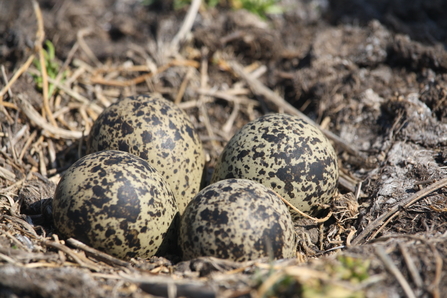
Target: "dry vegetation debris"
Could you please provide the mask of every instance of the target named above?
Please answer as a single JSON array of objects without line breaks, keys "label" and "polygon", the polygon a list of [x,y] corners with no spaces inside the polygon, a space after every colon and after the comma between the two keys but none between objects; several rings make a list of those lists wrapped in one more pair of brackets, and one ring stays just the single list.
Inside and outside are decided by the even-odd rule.
[{"label": "dry vegetation debris", "polygon": [[[54,1],[0,1],[0,148],[0,297],[150,297],[154,296],[225,297],[308,297],[313,295],[349,297],[442,297],[447,289],[446,239],[447,235],[447,63],[445,19],[447,10],[442,2],[413,1],[411,6],[398,1],[317,1],[283,1],[284,13],[264,21],[244,11],[233,11],[223,7],[199,10],[190,29],[177,36],[189,8],[173,11],[168,4],[145,7],[138,1]],[[60,240],[52,225],[51,198],[62,173],[85,152],[85,138],[94,121],[104,108],[123,97],[146,92],[161,93],[187,112],[200,134],[207,154],[207,168],[210,175],[217,157],[233,134],[248,121],[268,112],[284,112],[310,118],[324,130],[338,150],[341,172],[340,193],[323,220],[304,219],[295,224],[301,239],[295,260],[258,260],[241,264],[207,257],[181,263],[178,257],[119,260],[70,239]],[[45,40],[51,40],[57,54],[51,59]],[[36,67],[34,60],[53,65],[53,69]],[[410,18],[416,10],[419,17],[414,21]],[[36,78],[41,78],[41,88],[36,87]]]}]

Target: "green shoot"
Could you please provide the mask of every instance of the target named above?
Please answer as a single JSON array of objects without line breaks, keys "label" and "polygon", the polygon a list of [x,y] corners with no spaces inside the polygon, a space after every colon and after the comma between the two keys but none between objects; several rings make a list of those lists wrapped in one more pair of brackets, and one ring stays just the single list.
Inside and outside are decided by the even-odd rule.
[{"label": "green shoot", "polygon": [[[55,48],[51,41],[47,40],[45,42],[45,48],[43,52],[45,63],[45,67],[49,78],[54,79],[56,78],[58,74],[60,69],[59,65],[56,60],[55,52]],[[43,87],[43,80],[42,76],[38,75],[33,75],[34,80],[39,91],[42,91]],[[50,83],[48,90],[48,96],[50,99],[55,91],[55,85]],[[42,70],[40,62],[36,57],[33,62],[33,63],[40,73]],[[62,78],[65,79],[66,77],[66,72],[64,72]]]},{"label": "green shoot", "polygon": [[[228,2],[230,7],[235,10],[240,9],[244,9],[250,12],[259,16],[264,19],[266,18],[267,14],[281,14],[284,10],[277,4],[279,0],[233,0],[227,1],[223,0],[206,0],[204,2],[206,7],[215,7],[219,4],[223,6],[228,6]],[[182,8],[190,4],[192,0],[174,0],[174,9],[177,10]],[[144,0],[143,4],[144,3],[153,3],[158,0]]]},{"label": "green shoot", "polygon": [[267,14],[281,14],[284,10],[277,4],[278,0],[233,0],[231,1],[233,9],[245,9],[259,16],[265,20]]}]

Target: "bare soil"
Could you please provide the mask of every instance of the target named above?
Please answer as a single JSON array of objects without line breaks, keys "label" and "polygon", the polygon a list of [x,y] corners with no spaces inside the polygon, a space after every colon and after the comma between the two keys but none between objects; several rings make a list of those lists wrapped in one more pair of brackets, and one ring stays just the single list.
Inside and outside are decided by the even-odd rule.
[{"label": "bare soil", "polygon": [[[190,6],[173,11],[172,1],[160,1],[148,6],[137,0],[40,0],[37,7],[31,0],[0,0],[0,205],[0,297],[348,297],[445,297],[447,284],[447,1],[307,0],[283,0],[284,13],[263,20],[245,11],[231,9],[224,5],[213,8],[201,7],[190,30],[178,44],[174,42]],[[156,92],[177,103],[190,117],[201,136],[207,156],[207,175],[211,174],[217,157],[231,136],[247,122],[268,112],[283,112],[307,116],[324,130],[337,149],[341,175],[339,193],[318,220],[303,219],[295,223],[300,236],[296,259],[271,261],[266,259],[240,263],[206,257],[184,262],[176,255],[143,259],[119,260],[86,247],[72,239],[63,239],[55,232],[51,215],[51,200],[56,185],[64,171],[85,153],[85,137],[99,113],[111,103],[128,95]],[[47,38],[55,45],[56,76],[48,78],[55,91],[44,100],[47,90],[36,87],[36,77],[47,78],[31,61],[38,57]]]}]

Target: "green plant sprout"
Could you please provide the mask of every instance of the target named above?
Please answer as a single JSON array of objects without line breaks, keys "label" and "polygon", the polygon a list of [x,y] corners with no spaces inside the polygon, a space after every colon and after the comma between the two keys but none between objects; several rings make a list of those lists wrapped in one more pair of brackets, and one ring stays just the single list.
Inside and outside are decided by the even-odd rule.
[{"label": "green plant sprout", "polygon": [[250,12],[257,15],[265,20],[267,14],[280,14],[284,11],[278,4],[277,6],[278,0],[231,0],[231,5],[233,9],[245,9]]},{"label": "green plant sprout", "polygon": [[[339,256],[336,262],[321,263],[318,267],[312,270],[323,273],[321,277],[316,276],[309,278],[301,279],[299,275],[293,276],[286,273],[282,276],[273,284],[268,289],[262,297],[291,297],[314,298],[361,298],[365,297],[365,293],[361,290],[355,287],[369,278],[368,270],[370,265],[370,261],[346,256]],[[254,283],[259,286],[275,273],[272,267],[267,273],[263,273],[259,270],[254,272]]]},{"label": "green plant sprout", "polygon": [[294,277],[287,275],[285,275],[279,279],[263,296],[266,297],[288,297],[292,298],[297,297],[302,297],[303,293],[302,289],[302,285],[300,285]]},{"label": "green plant sprout", "polygon": [[[45,49],[43,49],[43,53],[44,57],[46,71],[49,78],[54,79],[56,78],[59,72],[60,68],[55,58],[55,48],[51,41],[47,40],[45,42]],[[34,74],[33,77],[37,87],[40,92],[43,88],[43,79],[41,75]],[[48,90],[48,96],[50,99],[55,91],[56,87],[55,85],[50,83]],[[42,70],[41,65],[39,59],[35,58],[33,63],[40,73]],[[65,71],[62,75],[62,82],[66,78],[67,72]]]},{"label": "green plant sprout", "polygon": [[341,265],[333,268],[333,269],[342,280],[348,281],[352,283],[359,283],[365,280],[369,277],[368,273],[368,269],[370,264],[371,263],[367,260],[360,259],[342,255],[337,258]]},{"label": "green plant sprout", "polygon": [[[259,16],[264,19],[266,19],[267,14],[279,14],[283,12],[283,9],[277,4],[280,0],[205,0],[204,3],[206,7],[215,7],[220,4],[220,5],[230,7],[235,10],[240,9],[245,9],[250,12]],[[173,6],[175,10],[181,9],[190,4],[192,0],[174,0]],[[142,5],[149,6],[160,0],[142,0]]]}]

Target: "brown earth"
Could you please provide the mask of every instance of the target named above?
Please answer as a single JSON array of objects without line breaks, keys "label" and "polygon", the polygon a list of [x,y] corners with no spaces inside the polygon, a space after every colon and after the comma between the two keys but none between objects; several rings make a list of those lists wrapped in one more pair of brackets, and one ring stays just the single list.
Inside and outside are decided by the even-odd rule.
[{"label": "brown earth", "polygon": [[[447,1],[413,1],[335,0],[283,0],[284,13],[262,20],[247,12],[222,6],[200,9],[190,30],[176,47],[175,40],[189,7],[173,11],[171,1],[161,1],[148,6],[137,0],[41,0],[36,7],[31,0],[0,0],[0,124],[0,297],[215,297],[445,297],[447,288],[447,149]],[[295,224],[300,240],[295,260],[258,260],[242,264],[205,257],[182,263],[177,256],[129,260],[118,260],[91,250],[72,240],[60,239],[53,227],[51,215],[51,198],[62,173],[85,152],[85,136],[100,112],[111,103],[126,96],[156,91],[176,103],[187,112],[200,134],[206,151],[208,176],[212,171],[215,160],[233,134],[247,122],[269,112],[304,113],[326,130],[338,152],[342,176],[339,191],[326,220],[303,219]],[[56,91],[44,101],[44,91],[36,87],[36,77],[46,77],[31,62],[42,50],[42,40],[51,40],[56,50],[57,77],[49,82],[57,86]],[[45,38],[38,29],[39,20],[43,22]]]}]

